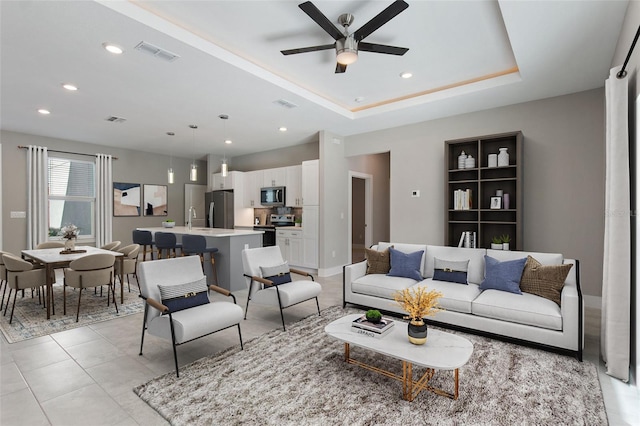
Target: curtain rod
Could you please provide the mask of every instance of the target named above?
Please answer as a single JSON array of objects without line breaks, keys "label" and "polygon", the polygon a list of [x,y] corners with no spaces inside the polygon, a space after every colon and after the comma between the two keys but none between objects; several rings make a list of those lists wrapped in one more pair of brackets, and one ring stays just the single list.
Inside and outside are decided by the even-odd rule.
[{"label": "curtain rod", "polygon": [[[76,155],[89,156],[94,157],[97,155],[95,154],[89,154],[66,151],[48,149],[48,152],[60,153]],[[19,150],[20,149],[27,149],[30,147],[26,146],[18,145]],[[114,160],[118,160],[118,157],[112,156],[113,161]]]},{"label": "curtain rod", "polygon": [[639,26],[633,41],[631,45],[623,65],[621,69],[617,74],[616,77],[619,79],[626,77],[627,73],[625,70],[626,67],[633,51],[635,47],[637,41],[640,35],[640,26]]}]

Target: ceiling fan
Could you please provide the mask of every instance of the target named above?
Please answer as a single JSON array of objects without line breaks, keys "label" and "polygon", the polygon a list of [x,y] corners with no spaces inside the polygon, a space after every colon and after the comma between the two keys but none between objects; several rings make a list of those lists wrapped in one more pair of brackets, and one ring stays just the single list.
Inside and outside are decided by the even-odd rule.
[{"label": "ceiling fan", "polygon": [[398,47],[365,42],[361,41],[410,6],[403,0],[397,0],[353,33],[349,34],[348,29],[355,17],[351,14],[346,13],[339,16],[338,23],[344,27],[344,33],[339,29],[310,1],[299,4],[300,8],[336,41],[332,44],[321,45],[280,51],[284,55],[289,55],[323,50],[336,49],[337,61],[335,73],[344,73],[348,65],[354,63],[358,57],[358,51],[363,51],[402,56],[410,49]]}]

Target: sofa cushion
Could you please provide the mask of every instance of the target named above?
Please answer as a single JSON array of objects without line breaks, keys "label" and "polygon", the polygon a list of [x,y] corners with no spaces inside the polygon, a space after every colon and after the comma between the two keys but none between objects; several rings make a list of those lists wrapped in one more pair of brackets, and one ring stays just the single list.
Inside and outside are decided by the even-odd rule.
[{"label": "sofa cushion", "polygon": [[422,281],[423,278],[420,272],[424,251],[422,250],[410,253],[405,253],[391,247],[389,248],[390,256],[390,260],[391,268],[387,274],[389,276],[412,278],[417,281]]},{"label": "sofa cushion", "polygon": [[571,264],[555,265],[543,265],[531,256],[528,255],[520,285],[521,292],[534,294],[551,300],[559,305],[561,304],[561,293],[566,278],[572,266]]},{"label": "sofa cushion", "polygon": [[377,251],[379,250],[365,248],[365,257],[367,264],[366,274],[385,274],[389,272],[390,268],[390,254],[388,249]]},{"label": "sofa cushion", "polygon": [[461,261],[452,261],[435,258],[434,261],[434,271],[433,280],[443,281],[463,284],[467,284],[467,273],[469,260]]},{"label": "sofa cushion", "polygon": [[486,253],[486,249],[475,249],[438,246],[427,245],[426,260],[424,278],[433,278],[435,268],[434,263],[434,258],[445,259],[451,261],[462,261],[469,260],[467,279],[468,283],[480,284],[484,277],[484,256]]},{"label": "sofa cushion", "polygon": [[547,299],[534,295],[526,293],[519,295],[507,292],[496,290],[484,290],[472,303],[472,314],[480,316],[527,325],[530,325],[553,330],[562,330],[562,317],[560,307],[555,303]]},{"label": "sofa cushion", "polygon": [[444,294],[438,301],[439,307],[449,311],[468,313],[472,313],[472,302],[482,293],[477,284],[460,285],[448,282],[438,281],[428,278],[419,283],[414,286],[426,286],[428,290],[436,290]]},{"label": "sofa cushion", "polygon": [[[422,250],[426,253],[427,245],[404,243],[396,243],[384,242],[380,242],[377,246],[377,250],[383,250],[392,247],[395,249],[404,253],[413,253]],[[420,272],[421,276],[425,277],[425,267],[424,263],[425,259],[425,253],[423,256],[421,263]]]},{"label": "sofa cushion", "polygon": [[536,259],[543,265],[559,265],[563,264],[563,255],[558,253],[544,253],[534,252],[512,251],[494,250],[488,249],[486,254],[500,261],[520,259],[521,258],[527,258],[528,254],[532,256]]},{"label": "sofa cushion", "polygon": [[526,258],[505,261],[501,262],[487,255],[485,258],[486,275],[480,286],[480,290],[494,289],[518,294],[522,294],[519,287],[526,261]]},{"label": "sofa cushion", "polygon": [[397,291],[410,287],[416,284],[416,281],[410,278],[394,277],[381,274],[369,274],[361,277],[351,283],[351,292],[361,294],[393,300],[393,294]]}]

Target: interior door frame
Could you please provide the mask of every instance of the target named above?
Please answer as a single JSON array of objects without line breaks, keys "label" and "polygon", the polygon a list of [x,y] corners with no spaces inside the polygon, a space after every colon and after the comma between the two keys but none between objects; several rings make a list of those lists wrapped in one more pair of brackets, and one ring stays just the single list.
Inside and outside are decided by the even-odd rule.
[{"label": "interior door frame", "polygon": [[372,201],[373,175],[365,173],[349,170],[348,175],[348,228],[347,237],[348,251],[348,264],[352,263],[352,232],[353,226],[352,222],[353,204],[353,190],[352,179],[355,178],[363,179],[365,182],[365,236],[365,247],[370,247],[372,243],[372,231],[373,227],[372,210],[373,210]]}]

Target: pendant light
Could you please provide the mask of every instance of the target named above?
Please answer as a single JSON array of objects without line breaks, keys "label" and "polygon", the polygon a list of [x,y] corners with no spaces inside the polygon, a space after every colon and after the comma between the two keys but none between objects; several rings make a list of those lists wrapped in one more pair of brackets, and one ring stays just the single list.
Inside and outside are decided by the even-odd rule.
[{"label": "pendant light", "polygon": [[[225,151],[222,162],[221,167],[221,173],[222,177],[227,177],[228,175],[229,170],[228,169],[228,165],[226,157],[226,148]],[[227,138],[226,125],[226,120],[228,120],[229,116],[225,114],[221,114],[219,117],[222,121],[223,119],[224,127],[224,132],[225,144],[230,144],[231,142],[232,141]]]},{"label": "pendant light", "polygon": [[[170,162],[169,167],[167,172],[167,176],[168,184],[174,184],[174,172],[172,166],[172,148],[171,146],[170,157]],[[167,132],[166,134],[169,136],[173,136],[176,134],[173,132]]]},{"label": "pendant light", "polygon": [[197,125],[193,124],[188,126],[192,129],[193,137],[193,144],[194,152],[191,166],[190,167],[190,171],[189,180],[193,182],[197,182],[197,165],[195,161],[195,131],[198,127]]}]

